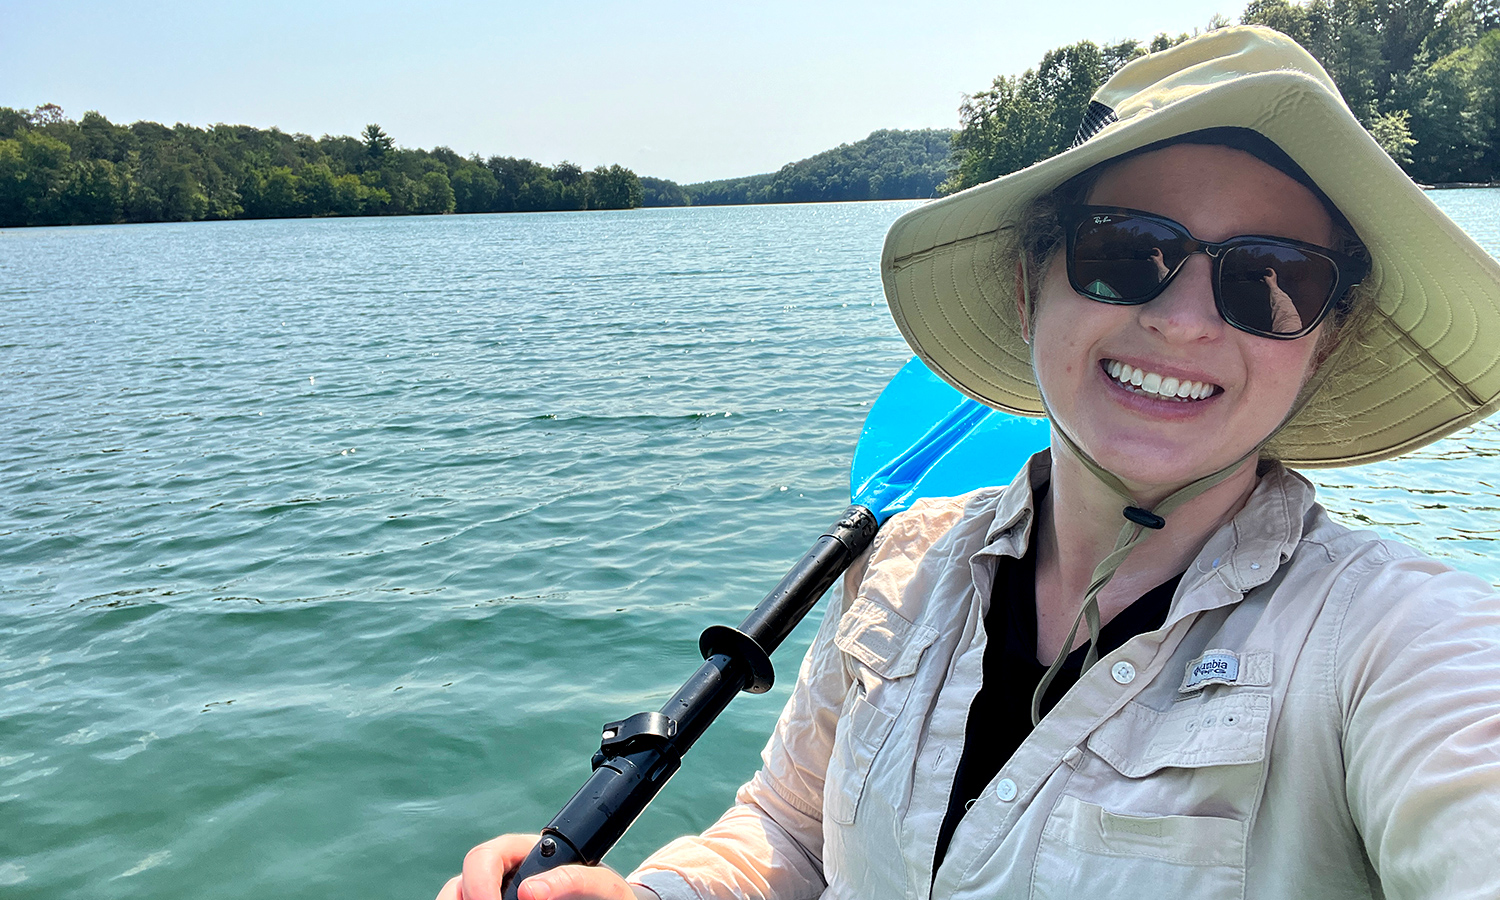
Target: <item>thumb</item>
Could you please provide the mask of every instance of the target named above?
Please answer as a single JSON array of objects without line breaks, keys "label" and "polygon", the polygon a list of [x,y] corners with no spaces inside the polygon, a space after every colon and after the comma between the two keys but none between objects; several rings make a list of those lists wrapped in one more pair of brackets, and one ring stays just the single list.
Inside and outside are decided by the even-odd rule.
[{"label": "thumb", "polygon": [[619,874],[605,866],[567,865],[536,875],[523,882],[518,891],[518,900],[634,900],[634,892]]}]

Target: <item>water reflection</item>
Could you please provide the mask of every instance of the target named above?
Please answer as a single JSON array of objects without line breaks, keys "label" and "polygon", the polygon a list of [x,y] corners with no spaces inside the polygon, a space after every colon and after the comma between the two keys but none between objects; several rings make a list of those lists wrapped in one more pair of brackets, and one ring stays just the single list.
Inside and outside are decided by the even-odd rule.
[{"label": "water reflection", "polygon": [[1317,486],[1321,501],[1337,519],[1351,527],[1372,529],[1405,542],[1500,586],[1500,482],[1500,470],[1493,458],[1500,455],[1500,423],[1493,417],[1423,449],[1389,461],[1345,469],[1307,472]]}]

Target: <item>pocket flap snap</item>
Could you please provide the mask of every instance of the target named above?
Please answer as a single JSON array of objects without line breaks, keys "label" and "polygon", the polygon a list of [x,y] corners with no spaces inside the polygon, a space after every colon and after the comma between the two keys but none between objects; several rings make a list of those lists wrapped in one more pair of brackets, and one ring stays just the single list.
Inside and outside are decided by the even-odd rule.
[{"label": "pocket flap snap", "polygon": [[1239,693],[1198,700],[1180,701],[1162,713],[1138,703],[1128,704],[1121,712],[1100,726],[1088,739],[1088,748],[1126,777],[1142,777],[1167,767],[1187,768],[1256,763],[1265,758],[1272,698],[1262,693]]},{"label": "pocket flap snap", "polygon": [[838,648],[867,666],[883,678],[902,678],[915,673],[922,652],[937,638],[936,630],[907,620],[894,611],[864,598],[855,600],[841,618],[835,640]]}]

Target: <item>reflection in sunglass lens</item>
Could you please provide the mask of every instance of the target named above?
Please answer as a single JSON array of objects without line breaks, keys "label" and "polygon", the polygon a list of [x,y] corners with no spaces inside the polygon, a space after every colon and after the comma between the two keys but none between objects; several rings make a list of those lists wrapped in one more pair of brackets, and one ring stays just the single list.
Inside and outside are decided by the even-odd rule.
[{"label": "reflection in sunglass lens", "polygon": [[1221,264],[1219,288],[1224,315],[1231,323],[1246,329],[1272,334],[1289,335],[1301,332],[1319,316],[1332,293],[1337,277],[1337,269],[1331,260],[1296,248],[1269,244],[1243,244],[1227,250]]},{"label": "reflection in sunglass lens", "polygon": [[1086,293],[1099,299],[1129,301],[1149,298],[1180,262],[1182,237],[1161,223],[1115,214],[1090,214],[1076,228],[1072,264],[1075,283]]}]

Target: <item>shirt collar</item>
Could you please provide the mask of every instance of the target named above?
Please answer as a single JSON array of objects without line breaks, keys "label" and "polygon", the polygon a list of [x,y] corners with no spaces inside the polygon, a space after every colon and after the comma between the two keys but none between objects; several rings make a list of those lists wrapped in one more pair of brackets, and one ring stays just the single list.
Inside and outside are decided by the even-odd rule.
[{"label": "shirt collar", "polygon": [[1315,489],[1305,478],[1277,463],[1264,464],[1259,481],[1244,506],[1229,523],[1212,535],[1189,569],[1220,580],[1225,587],[1239,595],[1269,581],[1282,564],[1291,557],[1302,537],[1306,514],[1315,502]]},{"label": "shirt collar", "polygon": [[984,552],[1020,557],[1024,555],[1028,546],[1035,513],[1035,493],[1050,480],[1050,449],[1044,449],[1032,456],[1009,485],[1000,494],[991,523],[986,533]]},{"label": "shirt collar", "polygon": [[[1179,592],[1180,608],[1173,609],[1172,620],[1186,613],[1220,606],[1239,599],[1246,592],[1270,580],[1283,562],[1290,558],[1302,537],[1305,517],[1315,500],[1315,489],[1305,478],[1276,462],[1263,463],[1258,482],[1244,506],[1231,521],[1212,534],[1183,577]],[[1050,449],[1034,454],[1011,483],[992,499],[994,513],[985,536],[985,545],[975,556],[1023,556],[1029,544],[1035,513],[1035,493],[1050,479]],[[1211,580],[1223,590],[1201,594],[1197,589]]]}]

